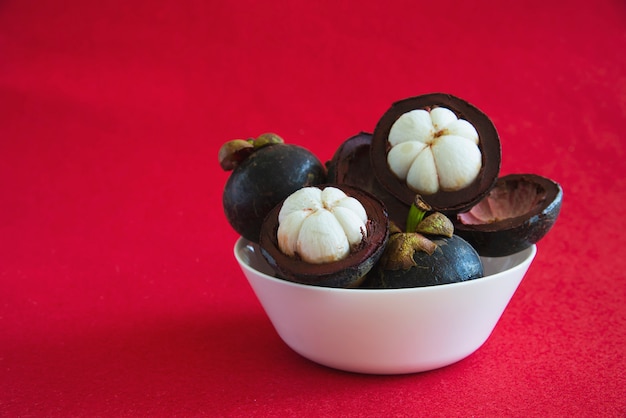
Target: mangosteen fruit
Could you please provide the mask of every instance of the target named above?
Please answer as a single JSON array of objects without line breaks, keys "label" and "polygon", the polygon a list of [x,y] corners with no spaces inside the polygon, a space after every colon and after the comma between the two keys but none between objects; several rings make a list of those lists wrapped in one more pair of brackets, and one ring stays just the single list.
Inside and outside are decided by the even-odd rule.
[{"label": "mangosteen fruit", "polygon": [[431,212],[432,208],[418,197],[410,209],[407,221],[407,231],[403,232],[397,228],[392,228],[388,243],[377,265],[368,275],[362,287],[371,288],[403,288],[432,286],[460,282],[483,277],[484,273],[481,260],[477,252],[467,241],[455,234],[452,221],[440,212]]},{"label": "mangosteen fruit", "polygon": [[501,150],[499,136],[491,120],[480,110],[466,101],[448,94],[434,93],[405,99],[394,103],[383,115],[375,127],[370,152],[373,170],[381,185],[398,199],[409,206],[412,202],[417,193],[436,210],[450,215],[469,208],[484,197],[495,184],[500,170]]},{"label": "mangosteen fruit", "polygon": [[547,234],[554,224],[560,212],[563,194],[561,186],[552,180],[533,174],[513,174],[499,178],[494,188],[480,201],[467,211],[457,215],[455,222],[456,233],[465,238],[478,252],[482,256],[496,257],[514,254],[536,243]]},{"label": "mangosteen fruit", "polygon": [[284,142],[277,134],[264,134],[255,139],[229,141],[222,146],[218,155],[220,164],[224,170],[232,170],[224,188],[222,197],[224,213],[232,228],[249,241],[258,243],[262,222],[272,208],[299,188],[325,183],[326,179],[326,168],[313,153],[302,147]]},{"label": "mangosteen fruit", "polygon": [[387,242],[389,233],[388,218],[384,205],[372,195],[360,189],[344,185],[320,185],[300,189],[292,194],[270,211],[263,223],[259,243],[261,252],[280,278],[304,284],[333,287],[354,287],[360,284],[365,276],[379,259]]},{"label": "mangosteen fruit", "polygon": [[337,184],[344,184],[360,188],[376,196],[387,208],[389,220],[401,229],[405,229],[406,215],[410,206],[389,193],[378,181],[373,172],[370,156],[370,151],[373,134],[362,132],[347,139],[338,147],[331,160],[326,163],[328,174],[328,183]]}]

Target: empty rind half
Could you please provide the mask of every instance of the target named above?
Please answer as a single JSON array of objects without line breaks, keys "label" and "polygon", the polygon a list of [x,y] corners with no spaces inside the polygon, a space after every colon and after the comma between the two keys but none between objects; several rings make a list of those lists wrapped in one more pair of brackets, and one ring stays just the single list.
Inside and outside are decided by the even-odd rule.
[{"label": "empty rind half", "polygon": [[482,256],[498,257],[511,255],[531,246],[544,237],[553,226],[560,212],[563,192],[559,184],[547,178],[533,174],[512,174],[499,179],[488,195],[466,212],[458,214],[455,220],[455,232],[467,240],[477,251]]}]

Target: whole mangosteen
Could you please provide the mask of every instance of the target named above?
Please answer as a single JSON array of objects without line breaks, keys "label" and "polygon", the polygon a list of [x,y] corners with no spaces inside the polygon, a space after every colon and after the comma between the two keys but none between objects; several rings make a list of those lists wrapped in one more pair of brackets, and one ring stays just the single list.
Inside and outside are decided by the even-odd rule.
[{"label": "whole mangosteen", "polygon": [[331,287],[354,287],[360,284],[365,276],[379,259],[386,245],[389,233],[388,218],[384,205],[372,195],[362,190],[344,185],[321,185],[299,189],[270,211],[263,224],[259,244],[262,254],[281,278],[299,283]]},{"label": "whole mangosteen", "polygon": [[455,227],[458,234],[466,239],[477,250],[480,255],[493,257],[506,256],[523,250],[536,243],[547,234],[554,224],[560,212],[563,192],[559,184],[547,178],[533,174],[513,174],[500,178],[488,195],[466,212],[458,214],[455,220]]},{"label": "whole mangosteen", "polygon": [[264,134],[255,139],[230,141],[224,144],[219,152],[219,161],[224,170],[233,170],[226,183],[222,196],[224,212],[232,228],[245,238],[258,244],[262,222],[272,208],[288,196],[300,188],[319,184],[326,182],[326,168],[313,153],[302,147],[286,143],[276,134]]},{"label": "whole mangosteen", "polygon": [[465,240],[454,234],[453,222],[440,212],[432,212],[430,206],[418,197],[410,209],[407,221],[407,232],[392,228],[388,243],[383,254],[376,267],[368,276],[363,286],[369,288],[402,288],[431,286],[465,281],[479,278],[484,275],[481,259],[475,249]]}]

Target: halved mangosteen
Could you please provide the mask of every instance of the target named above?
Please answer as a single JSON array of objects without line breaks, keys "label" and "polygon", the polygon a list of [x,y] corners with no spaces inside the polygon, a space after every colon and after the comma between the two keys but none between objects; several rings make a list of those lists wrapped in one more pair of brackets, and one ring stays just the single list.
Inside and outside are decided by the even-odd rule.
[{"label": "halved mangosteen", "polygon": [[533,174],[512,174],[500,178],[489,194],[466,212],[459,213],[454,221],[456,233],[466,239],[478,252],[482,256],[499,257],[516,253],[536,243],[547,234],[554,224],[560,212],[563,192],[559,184],[547,178]]},{"label": "halved mangosteen", "polygon": [[320,185],[299,189],[270,211],[263,223],[259,242],[262,254],[281,278],[299,283],[330,287],[354,287],[358,286],[380,257],[388,240],[389,232],[388,217],[384,205],[375,197],[366,191],[345,185]]},{"label": "halved mangosteen", "polygon": [[466,101],[449,94],[435,93],[405,99],[394,103],[380,119],[374,131],[370,151],[373,171],[383,187],[405,204],[410,205],[416,194],[420,194],[424,200],[436,210],[451,215],[469,208],[484,197],[494,185],[498,177],[501,160],[501,149],[499,136],[491,120],[480,110]]}]

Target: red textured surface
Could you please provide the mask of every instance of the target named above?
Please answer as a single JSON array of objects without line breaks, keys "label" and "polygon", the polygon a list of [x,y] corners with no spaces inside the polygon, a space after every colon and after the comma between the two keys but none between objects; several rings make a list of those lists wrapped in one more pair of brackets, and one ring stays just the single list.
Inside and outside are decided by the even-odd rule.
[{"label": "red textured surface", "polygon": [[[0,416],[527,416],[626,416],[626,255],[623,250],[625,173],[626,71],[626,5],[623,1],[423,2],[408,1],[280,3],[173,0],[112,2],[0,1]],[[363,130],[370,131],[392,101],[419,94],[440,91],[455,94],[475,104],[493,118],[502,138],[502,174],[532,172],[557,180],[566,191],[562,213],[553,230],[540,242],[538,256],[488,342],[474,355],[449,367],[421,374],[402,376],[364,376],[327,369],[303,359],[286,347],[275,333],[231,255],[236,235],[228,226],[221,210],[221,191],[227,177],[216,162],[221,141],[273,131],[327,160],[344,139]]]}]

